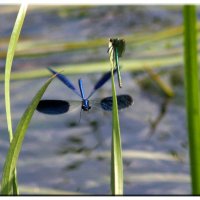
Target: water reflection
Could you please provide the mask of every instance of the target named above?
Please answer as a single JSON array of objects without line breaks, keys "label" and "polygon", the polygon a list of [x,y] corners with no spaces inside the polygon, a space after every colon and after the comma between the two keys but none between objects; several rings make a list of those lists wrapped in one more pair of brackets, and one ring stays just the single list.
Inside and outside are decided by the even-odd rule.
[{"label": "water reflection", "polygon": [[66,126],[69,127],[73,128],[74,127],[78,126],[78,123],[75,121],[70,121],[66,123]]},{"label": "water reflection", "polygon": [[83,162],[86,162],[83,160],[81,161],[75,161],[72,163],[66,166],[64,169],[65,170],[68,172],[69,171],[76,170],[80,167]]},{"label": "water reflection", "polygon": [[[102,146],[102,138],[98,132],[99,126],[99,125],[98,121],[94,120],[88,122],[88,126],[90,126],[92,132],[90,132],[84,134],[77,134],[66,136],[65,140],[63,140],[59,146],[59,150],[58,148],[57,153],[59,156],[80,155],[82,156],[79,158],[66,163],[66,166],[63,167],[63,170],[67,172],[67,173],[74,170],[78,170],[81,166],[83,164],[87,161],[87,157],[95,150],[99,147]],[[79,124],[72,121],[67,124],[70,128],[81,126],[79,122]],[[89,138],[91,135],[94,139],[94,141],[88,145],[87,141],[86,143],[87,138],[87,134]],[[102,158],[98,157],[95,159],[100,160],[104,158]],[[96,134],[92,134],[93,131]]]}]

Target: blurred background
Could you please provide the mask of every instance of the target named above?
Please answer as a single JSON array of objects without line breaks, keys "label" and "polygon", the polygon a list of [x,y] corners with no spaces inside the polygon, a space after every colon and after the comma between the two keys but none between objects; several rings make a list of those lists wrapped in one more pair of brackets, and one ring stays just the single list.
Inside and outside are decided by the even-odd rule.
[{"label": "blurred background", "polygon": [[[190,185],[187,138],[183,87],[182,6],[139,6],[134,5],[124,6],[69,6],[29,6],[20,37],[12,69],[13,77],[11,84],[11,109],[14,129],[20,118],[34,96],[50,75],[46,68],[62,68],[72,82],[78,87],[78,78],[82,78],[85,90],[88,95],[103,72],[110,69],[109,57],[107,51],[109,38],[123,38],[126,42],[126,50],[120,61],[123,85],[122,89],[117,88],[117,94],[130,94],[135,102],[133,106],[119,112],[122,141],[124,168],[124,194],[191,194]],[[27,132],[19,159],[18,166],[18,177],[22,194],[110,194],[110,161],[112,114],[98,109],[82,115],[79,124],[80,107],[75,112],[54,116],[50,116],[35,112]],[[6,121],[4,99],[4,70],[6,54],[9,40],[17,14],[19,6],[6,6],[0,5],[0,12],[0,117],[0,169],[1,173],[9,144]],[[78,100],[77,96],[62,83],[55,79],[48,88],[43,98],[68,100],[73,99]],[[92,98],[103,98],[111,95],[111,84],[109,81],[103,88],[96,92]]]}]

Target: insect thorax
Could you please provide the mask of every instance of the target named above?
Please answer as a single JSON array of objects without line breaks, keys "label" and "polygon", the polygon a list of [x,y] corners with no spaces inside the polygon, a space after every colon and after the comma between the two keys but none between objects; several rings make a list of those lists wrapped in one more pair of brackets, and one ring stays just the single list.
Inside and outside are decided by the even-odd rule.
[{"label": "insect thorax", "polygon": [[92,108],[91,107],[89,104],[89,100],[87,99],[83,99],[82,102],[82,110],[84,111],[88,111]]}]

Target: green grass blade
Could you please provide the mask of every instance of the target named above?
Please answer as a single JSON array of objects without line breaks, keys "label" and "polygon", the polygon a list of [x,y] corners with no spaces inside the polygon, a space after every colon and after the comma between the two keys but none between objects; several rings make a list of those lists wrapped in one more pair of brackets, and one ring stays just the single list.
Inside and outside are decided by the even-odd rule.
[{"label": "green grass blade", "polygon": [[197,25],[196,6],[188,5],[183,7],[184,19],[184,58],[185,64],[184,68],[185,84],[186,104],[187,112],[188,134],[189,141],[190,161],[190,166],[192,182],[192,193],[195,195],[200,195],[200,93],[199,95],[200,90],[198,77],[199,73],[197,57]]},{"label": "green grass blade", "polygon": [[112,78],[111,76],[112,82],[112,96],[113,100],[112,117],[112,140],[111,159],[111,190],[113,195],[123,195],[123,169],[122,152],[121,145],[120,128],[118,112],[118,106],[117,102],[115,85],[114,80],[113,69],[112,71]]},{"label": "green grass blade", "polygon": [[20,120],[18,124],[12,141],[10,145],[4,166],[3,171],[1,189],[1,193],[4,195],[8,195],[12,194],[12,189],[11,191],[12,186],[13,172],[16,167],[17,162],[22,145],[26,132],[26,131],[31,120],[33,114],[41,98],[48,86],[52,80],[52,78],[48,80],[38,92],[35,96],[30,104],[27,108]]},{"label": "green grass blade", "polygon": [[114,48],[110,48],[111,43],[109,41],[109,53],[111,65],[111,71],[112,91],[112,97],[113,101],[112,110],[112,135],[111,154],[111,180],[110,185],[111,183],[111,189],[112,195],[123,195],[123,167],[122,154],[121,145],[120,128],[118,112],[118,106],[117,101],[115,84],[114,79],[114,75],[113,71],[115,67],[115,59],[114,55],[115,53],[113,49]]},{"label": "green grass blade", "polygon": [[[163,67],[167,66],[172,67],[175,65],[181,65],[183,64],[183,60],[181,56],[169,56],[171,57],[156,59],[151,59],[135,60],[137,59],[131,60],[133,59],[127,60],[129,59],[121,61],[122,71],[137,71],[141,70],[143,71],[146,66],[151,68],[154,69]],[[75,74],[80,74],[80,73],[84,74],[102,72],[107,72],[108,70],[108,65],[107,61],[103,61],[101,62],[94,62],[79,64],[70,64],[66,65],[58,66],[54,68],[58,71],[62,71],[63,69],[63,73],[64,75]],[[11,80],[18,80],[33,79],[45,77],[47,77],[51,74],[45,69],[45,66],[40,68],[43,68],[41,69],[31,70],[27,71],[17,72],[13,72],[11,75]],[[4,80],[4,75],[0,74],[0,81]],[[101,66],[102,67],[97,67],[97,66]]]},{"label": "green grass blade", "polygon": [[[5,73],[5,102],[6,114],[7,122],[9,137],[10,142],[11,142],[13,137],[12,128],[11,112],[10,99],[10,79],[12,64],[17,43],[21,30],[24,20],[26,14],[27,6],[28,5],[22,5],[20,8],[11,36],[8,48],[6,60]],[[14,174],[13,179],[13,194],[19,194],[17,180],[17,172],[15,168],[13,171]]]},{"label": "green grass blade", "polygon": [[12,123],[11,118],[10,99],[10,80],[12,64],[17,43],[21,30],[24,20],[27,8],[27,6],[26,5],[22,5],[20,8],[15,24],[13,30],[10,40],[7,53],[5,71],[5,100],[6,112],[8,128],[9,136],[11,142],[13,136],[12,133]]}]

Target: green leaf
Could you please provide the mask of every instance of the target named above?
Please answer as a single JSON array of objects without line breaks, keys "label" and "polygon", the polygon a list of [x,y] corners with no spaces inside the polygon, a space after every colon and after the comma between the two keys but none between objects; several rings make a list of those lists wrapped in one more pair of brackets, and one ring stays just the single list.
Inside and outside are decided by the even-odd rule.
[{"label": "green leaf", "polygon": [[10,101],[10,80],[12,64],[16,48],[18,39],[20,34],[21,30],[24,20],[26,14],[27,6],[28,5],[22,5],[20,8],[11,36],[8,48],[6,60],[5,73],[5,100],[6,112],[8,127],[9,134],[10,140],[11,141],[13,136],[12,133],[12,124],[11,120]]},{"label": "green leaf", "polygon": [[12,194],[12,189],[11,191],[12,186],[13,172],[16,167],[20,151],[21,151],[22,143],[24,139],[26,132],[26,131],[31,120],[33,114],[42,96],[51,82],[54,76],[52,78],[48,80],[38,92],[35,96],[30,104],[27,108],[20,120],[17,126],[14,136],[10,145],[4,166],[3,171],[1,189],[1,193],[4,195],[8,195]]},{"label": "green leaf", "polygon": [[[14,56],[15,51],[16,49],[17,43],[21,30],[24,20],[26,14],[27,6],[28,5],[22,5],[20,8],[11,36],[8,48],[6,60],[5,73],[5,102],[6,114],[7,122],[9,137],[10,142],[11,142],[13,137],[12,128],[11,112],[10,99],[10,79],[12,64]],[[17,173],[16,169],[14,170],[13,171],[14,175],[13,178],[13,194],[19,194],[18,190],[17,177]]]},{"label": "green leaf", "polygon": [[185,88],[186,100],[187,115],[188,133],[189,142],[190,160],[190,166],[192,182],[192,191],[194,195],[200,195],[200,97],[199,76],[199,72],[197,56],[198,53],[197,48],[197,25],[196,6],[188,5],[183,7],[184,17],[184,59],[185,63],[184,68]]}]

